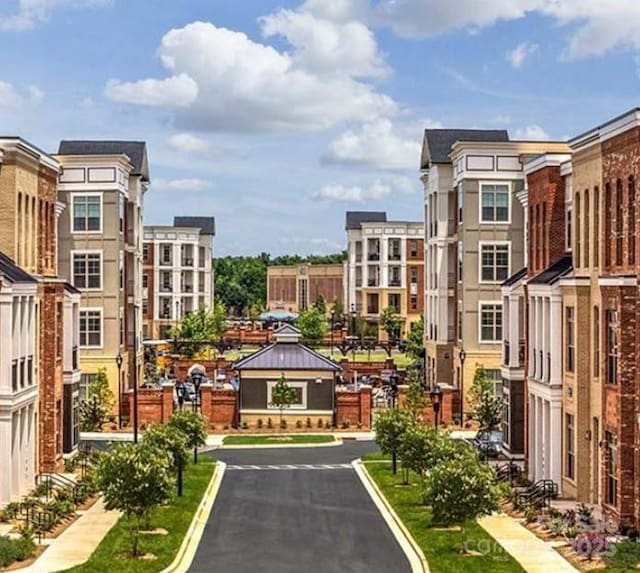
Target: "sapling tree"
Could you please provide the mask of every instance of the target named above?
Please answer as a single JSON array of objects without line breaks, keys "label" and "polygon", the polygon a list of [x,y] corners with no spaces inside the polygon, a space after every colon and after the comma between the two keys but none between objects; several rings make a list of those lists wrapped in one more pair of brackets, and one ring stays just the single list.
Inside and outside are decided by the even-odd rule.
[{"label": "sapling tree", "polygon": [[402,407],[410,413],[415,424],[416,423],[422,420],[422,416],[423,410],[428,406],[428,400],[424,391],[416,375],[415,370],[412,370],[411,378]]},{"label": "sapling tree", "polygon": [[283,426],[283,411],[298,401],[298,395],[296,389],[289,385],[286,380],[284,373],[283,373],[272,389],[272,392],[270,405],[279,409],[279,425],[281,429]]},{"label": "sapling tree", "polygon": [[155,448],[161,451],[170,453],[171,458],[172,468],[177,478],[177,494],[182,497],[183,482],[182,478],[183,470],[188,461],[188,436],[181,430],[174,426],[168,425],[154,425],[145,431],[143,438],[143,444],[151,448]]},{"label": "sapling tree", "polygon": [[168,452],[146,445],[118,444],[101,456],[98,463],[97,481],[104,498],[105,509],[121,511],[129,524],[132,555],[137,558],[140,554],[139,539],[141,525],[146,522],[152,509],[166,503],[171,500],[174,484],[171,470],[172,462],[171,456]]},{"label": "sapling tree", "polygon": [[185,410],[181,410],[173,413],[169,420],[169,426],[174,427],[183,432],[187,438],[189,448],[194,450],[194,463],[197,463],[197,448],[206,445],[207,431],[207,422],[203,416],[196,412]]},{"label": "sapling tree", "polygon": [[394,474],[397,473],[397,464],[396,459],[403,435],[409,428],[413,426],[413,420],[411,415],[408,411],[400,409],[390,409],[381,411],[377,414],[374,424],[375,440],[383,453],[392,456],[392,470]]}]

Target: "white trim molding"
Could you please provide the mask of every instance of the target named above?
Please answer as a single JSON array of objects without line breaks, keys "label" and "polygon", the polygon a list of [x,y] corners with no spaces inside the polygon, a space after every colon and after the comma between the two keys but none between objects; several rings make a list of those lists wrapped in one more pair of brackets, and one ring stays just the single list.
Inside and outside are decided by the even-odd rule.
[{"label": "white trim molding", "polygon": [[[102,349],[104,346],[104,340],[105,336],[104,327],[104,311],[103,307],[81,307],[79,310],[79,323],[81,319],[83,312],[100,312],[100,345],[82,345],[80,340],[79,343],[79,348],[84,349]],[[82,332],[79,325],[79,335],[81,338]]]},{"label": "white trim molding", "polygon": [[[504,328],[504,309],[502,300],[478,300],[478,317],[477,319],[478,333],[477,339],[479,344],[503,344]],[[484,340],[482,337],[482,307],[486,305],[500,306],[502,314],[502,335],[496,340]],[[495,323],[494,325],[494,331],[495,329]]]},{"label": "white trim molding", "polygon": [[[103,233],[104,225],[104,201],[102,192],[90,191],[83,192],[81,191],[77,191],[73,192],[69,192],[69,203],[70,207],[69,212],[70,220],[69,227],[71,235],[99,235]],[[84,230],[76,231],[74,227],[74,202],[76,197],[99,197],[100,201],[100,228],[97,230]]]},{"label": "white trim molding", "polygon": [[[293,388],[300,388],[302,391],[302,400],[300,404],[293,404],[284,410],[306,410],[307,404],[307,393],[308,381],[287,381],[288,385]],[[278,381],[267,381],[267,406],[269,411],[278,410],[279,408],[271,404],[272,400],[272,392]]]},{"label": "white trim molding", "polygon": [[[494,285],[498,284],[500,285],[512,275],[512,257],[511,240],[482,240],[478,242],[478,284]],[[483,246],[506,246],[508,247],[508,262],[507,275],[504,279],[491,281],[482,279],[482,250]],[[494,260],[494,275],[496,265]]]},{"label": "white trim molding", "polygon": [[[509,180],[500,180],[496,179],[492,180],[487,179],[478,181],[478,225],[496,225],[498,226],[511,225],[512,221],[512,180],[511,176]],[[482,216],[482,205],[483,187],[488,185],[497,186],[507,186],[507,202],[508,216],[506,221],[496,221],[484,220]]]}]

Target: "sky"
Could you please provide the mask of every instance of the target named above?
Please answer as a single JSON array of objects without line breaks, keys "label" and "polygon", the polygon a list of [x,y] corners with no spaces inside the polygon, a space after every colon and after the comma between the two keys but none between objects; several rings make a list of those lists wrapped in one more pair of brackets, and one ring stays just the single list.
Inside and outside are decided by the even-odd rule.
[{"label": "sky", "polygon": [[513,139],[567,139],[640,104],[640,0],[323,0],[0,0],[0,133],[18,135],[53,153],[61,139],[134,139],[148,142],[152,183],[145,201],[145,224],[171,224],[175,214],[216,216],[216,255],[331,253],[345,248],[344,216],[346,210],[385,210],[393,220],[421,220],[423,213],[419,163],[424,128],[505,128]]}]

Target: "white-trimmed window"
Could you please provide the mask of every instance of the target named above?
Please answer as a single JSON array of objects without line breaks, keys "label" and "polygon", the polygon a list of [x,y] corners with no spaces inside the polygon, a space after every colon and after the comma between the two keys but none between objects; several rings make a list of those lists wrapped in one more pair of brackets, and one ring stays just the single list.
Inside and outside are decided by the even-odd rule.
[{"label": "white-trimmed window", "polygon": [[[287,384],[296,391],[297,400],[291,404],[290,409],[307,409],[307,387],[308,383],[305,381],[287,381]],[[267,407],[270,409],[279,409],[272,404],[272,392],[277,383],[276,381],[267,381]]]},{"label": "white-trimmed window", "polygon": [[480,302],[480,342],[487,343],[496,343],[502,341],[502,327],[503,323],[502,308],[502,303],[498,302]]},{"label": "white-trimmed window", "polygon": [[100,194],[93,194],[89,195],[72,195],[72,231],[75,233],[100,233],[102,230],[102,199]]},{"label": "white-trimmed window", "polygon": [[102,347],[102,309],[80,309],[79,319],[80,325],[80,346],[85,348],[96,347]]},{"label": "white-trimmed window", "polygon": [[510,223],[510,185],[507,183],[481,183],[480,187],[481,205],[480,222],[485,223]]},{"label": "white-trimmed window", "polygon": [[510,269],[510,244],[504,242],[500,243],[480,243],[480,282],[499,283],[504,281],[509,277]]},{"label": "white-trimmed window", "polygon": [[79,289],[98,290],[102,289],[102,251],[76,251],[72,252],[73,274],[73,283],[75,287]]}]

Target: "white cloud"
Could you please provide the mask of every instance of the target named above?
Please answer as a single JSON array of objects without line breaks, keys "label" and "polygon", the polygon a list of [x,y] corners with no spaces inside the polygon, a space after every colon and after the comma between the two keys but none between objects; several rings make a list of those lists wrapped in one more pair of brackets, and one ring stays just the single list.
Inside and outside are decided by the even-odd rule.
[{"label": "white cloud", "polygon": [[640,3],[636,0],[531,0],[458,0],[454,3],[450,0],[379,0],[373,10],[373,18],[377,24],[391,27],[396,34],[409,37],[429,37],[460,29],[475,30],[479,28],[492,26],[499,21],[520,19],[533,12],[553,18],[558,24],[569,26],[569,38],[564,57],[570,59],[603,54],[615,48],[640,49]]},{"label": "white cloud", "polygon": [[[178,112],[177,123],[184,128],[202,130],[255,131],[295,131],[323,129],[345,121],[367,122],[397,112],[397,106],[391,98],[378,92],[371,86],[346,73],[320,74],[303,66],[295,60],[295,56],[253,41],[243,33],[217,27],[211,23],[195,22],[182,28],[172,30],[163,37],[159,51],[162,62],[174,78],[182,76],[190,78],[198,87],[197,97],[188,104],[192,91],[183,101],[185,109]],[[151,83],[110,84],[107,89],[121,101],[150,105],[170,105],[173,98],[158,93],[162,80],[142,80]],[[151,88],[144,97],[140,97],[140,88],[146,85]]]},{"label": "white cloud", "polygon": [[167,139],[167,146],[176,151],[205,155],[211,151],[211,147],[210,143],[203,139],[187,133],[180,133],[172,135]]},{"label": "white cloud", "polygon": [[300,11],[308,12],[318,17],[338,22],[342,22],[352,20],[364,20],[369,10],[369,0],[306,0],[300,8]]},{"label": "white cloud", "polygon": [[294,48],[291,58],[294,64],[304,69],[322,74],[333,74],[340,73],[358,77],[373,77],[386,75],[389,70],[378,48],[374,34],[363,23],[354,20],[338,21],[322,18],[308,12],[281,10],[260,20],[264,37],[283,36]]},{"label": "white cloud", "polygon": [[359,129],[346,131],[329,143],[329,152],[325,158],[327,162],[357,165],[365,165],[381,170],[416,170],[419,163],[422,134],[425,127],[440,127],[437,123],[429,121],[412,124],[408,126],[396,127],[389,119],[381,119],[374,122],[362,125]]},{"label": "white cloud", "polygon": [[536,52],[539,48],[538,44],[527,42],[522,42],[512,50],[508,51],[505,58],[510,62],[513,68],[518,69],[522,68],[526,60]]},{"label": "white cloud", "polygon": [[170,180],[161,178],[155,178],[152,183],[152,189],[155,191],[182,192],[199,192],[208,190],[212,188],[212,185],[210,181],[196,178],[178,179],[174,179]]},{"label": "white cloud", "polygon": [[541,126],[533,124],[516,130],[515,135],[516,140],[549,140],[550,136]]},{"label": "white cloud", "polygon": [[312,194],[312,198],[316,200],[332,202],[357,203],[376,201],[400,194],[411,194],[415,192],[416,186],[408,177],[396,177],[383,182],[379,180],[374,182],[367,186],[355,185],[350,186],[338,184],[330,185],[326,185]]},{"label": "white cloud", "polygon": [[29,88],[29,95],[31,103],[36,104],[36,105],[42,102],[44,98],[44,93],[41,89],[34,85],[30,85]]},{"label": "white cloud", "polygon": [[107,5],[111,0],[19,0],[17,12],[8,16],[0,16],[0,31],[23,31],[32,29],[37,25],[47,20],[50,16],[52,11],[59,9],[84,8],[90,8]]},{"label": "white cloud", "polygon": [[198,84],[186,74],[182,73],[162,80],[146,79],[133,82],[124,82],[114,79],[109,81],[105,89],[105,95],[114,101],[132,103],[141,105],[167,107],[187,107],[195,101],[198,95]]},{"label": "white cloud", "polygon": [[20,107],[22,104],[22,98],[11,83],[0,81],[0,109],[14,109]]}]

